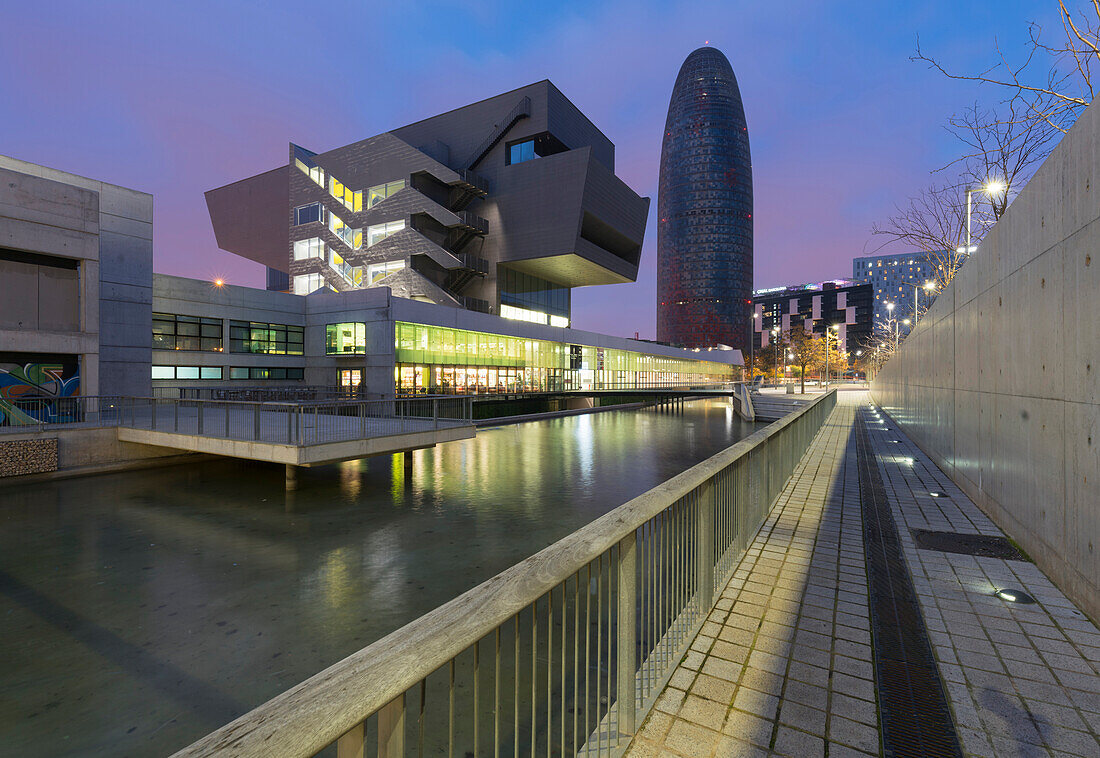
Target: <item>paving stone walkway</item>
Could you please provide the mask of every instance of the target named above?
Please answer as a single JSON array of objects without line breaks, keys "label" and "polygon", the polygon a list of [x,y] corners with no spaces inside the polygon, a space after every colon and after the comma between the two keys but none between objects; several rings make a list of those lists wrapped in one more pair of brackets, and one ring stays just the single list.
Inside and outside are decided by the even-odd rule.
[{"label": "paving stone walkway", "polygon": [[[1031,563],[915,549],[909,527],[996,536],[1002,534],[941,471],[883,416],[882,424],[872,415],[865,392],[842,392],[836,408],[804,458],[626,755],[638,758],[649,756],[861,756],[882,754],[871,641],[854,424],[858,415],[868,422],[870,434],[964,751],[972,756],[1100,756],[1100,632]],[[1032,605],[1009,604],[992,595],[995,588],[1020,587],[1039,601]]]}]

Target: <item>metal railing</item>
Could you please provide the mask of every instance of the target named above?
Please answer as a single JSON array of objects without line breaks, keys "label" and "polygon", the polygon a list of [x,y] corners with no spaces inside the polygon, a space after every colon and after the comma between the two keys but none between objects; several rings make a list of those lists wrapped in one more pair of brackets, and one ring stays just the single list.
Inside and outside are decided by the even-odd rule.
[{"label": "metal railing", "polygon": [[117,416],[119,398],[103,396],[76,396],[72,397],[8,398],[0,399],[0,432],[17,432],[40,431],[52,426],[88,426],[113,425]]},{"label": "metal railing", "polygon": [[306,445],[386,436],[472,424],[472,399],[463,397],[398,399],[394,400],[333,400],[293,403],[142,397],[78,397],[14,402],[19,414],[6,414],[3,419],[14,423],[6,430],[33,431],[61,425],[121,426],[156,431],[270,443]]},{"label": "metal railing", "polygon": [[620,755],[696,634],[778,494],[837,401],[834,391],[614,510],[527,559],[318,674],[177,753],[177,758],[195,758],[218,755],[306,757],[333,750],[336,756],[480,755]]}]

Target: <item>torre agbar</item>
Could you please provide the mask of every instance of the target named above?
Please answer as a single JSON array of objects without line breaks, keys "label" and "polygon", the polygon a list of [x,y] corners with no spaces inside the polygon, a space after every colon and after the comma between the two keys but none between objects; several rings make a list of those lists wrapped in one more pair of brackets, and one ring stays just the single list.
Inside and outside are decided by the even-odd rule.
[{"label": "torre agbar", "polygon": [[658,200],[657,279],[658,283],[657,334],[660,341],[693,349],[724,345],[746,350],[750,337],[753,271],[752,175],[747,126],[738,86],[728,59],[714,47],[703,47],[692,52],[682,65],[673,88],[662,145]]},{"label": "torre agbar", "polygon": [[703,384],[735,378],[742,354],[732,351],[699,352],[576,330],[571,326],[571,288],[636,281],[650,200],[637,194],[616,176],[613,143],[551,83],[545,80],[322,153],[289,143],[284,165],[205,193],[219,247],[267,266],[267,292],[229,286],[213,289],[173,277],[155,277],[153,388],[239,381],[349,387],[374,397],[426,393],[539,392]]}]

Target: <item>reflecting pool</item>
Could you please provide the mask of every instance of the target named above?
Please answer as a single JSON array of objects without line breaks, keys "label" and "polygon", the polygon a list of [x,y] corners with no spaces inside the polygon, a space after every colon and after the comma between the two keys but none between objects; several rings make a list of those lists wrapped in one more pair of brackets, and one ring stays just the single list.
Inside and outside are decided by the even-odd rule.
[{"label": "reflecting pool", "polygon": [[397,455],[301,471],[298,491],[286,494],[281,466],[225,460],[0,489],[0,756],[166,755],[533,553],[609,510],[761,428],[738,420],[727,400],[688,402],[682,411],[647,409],[599,413],[480,430],[476,438],[415,452],[411,468]]}]

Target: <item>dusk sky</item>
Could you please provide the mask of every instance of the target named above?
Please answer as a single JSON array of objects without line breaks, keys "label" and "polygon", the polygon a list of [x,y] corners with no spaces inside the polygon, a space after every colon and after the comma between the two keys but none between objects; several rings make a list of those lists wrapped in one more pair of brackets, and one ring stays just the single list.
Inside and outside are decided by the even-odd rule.
[{"label": "dusk sky", "polygon": [[961,71],[975,71],[993,64],[995,40],[1010,56],[1023,56],[1028,20],[1055,29],[1057,2],[832,2],[789,0],[783,3],[567,2],[548,3],[338,2],[37,2],[8,7],[0,31],[0,153],[155,194],[155,271],[263,287],[263,267],[217,249],[202,192],[285,163],[288,141],[321,152],[548,77],[617,145],[617,173],[636,191],[653,199],[638,283],[573,290],[573,325],[594,331],[652,338],[655,332],[655,210],[661,136],[672,84],[686,54],[708,41],[727,55],[738,78],[749,126],[755,193],[755,286],[764,287],[851,276],[851,258],[876,249],[869,228],[929,181],[929,172],[956,157],[957,146],[941,127],[947,117],[977,100],[994,103],[999,93],[947,80],[910,59],[919,33],[922,47]]}]

